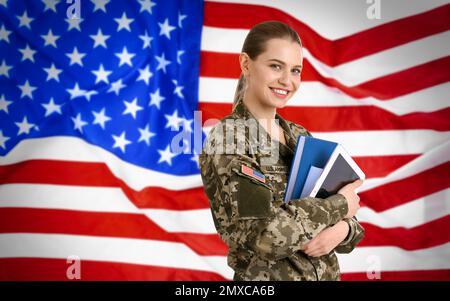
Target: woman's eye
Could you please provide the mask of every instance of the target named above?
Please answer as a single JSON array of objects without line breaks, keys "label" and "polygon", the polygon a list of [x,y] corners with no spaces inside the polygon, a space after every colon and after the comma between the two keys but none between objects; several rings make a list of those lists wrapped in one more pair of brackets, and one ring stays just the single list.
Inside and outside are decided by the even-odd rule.
[{"label": "woman's eye", "polygon": [[275,64],[271,64],[273,65],[269,65],[274,69],[279,70],[281,69],[280,65]]},{"label": "woman's eye", "polygon": [[298,69],[294,69],[293,72],[294,73],[299,75],[301,72],[302,71]]}]

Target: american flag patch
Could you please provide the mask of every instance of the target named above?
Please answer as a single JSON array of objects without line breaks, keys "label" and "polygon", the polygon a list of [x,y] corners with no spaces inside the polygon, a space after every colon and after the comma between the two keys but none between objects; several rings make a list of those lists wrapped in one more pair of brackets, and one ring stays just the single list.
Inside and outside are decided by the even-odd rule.
[{"label": "american flag patch", "polygon": [[243,164],[242,164],[241,168],[241,172],[253,178],[254,178],[263,183],[265,183],[265,176],[259,172]]}]

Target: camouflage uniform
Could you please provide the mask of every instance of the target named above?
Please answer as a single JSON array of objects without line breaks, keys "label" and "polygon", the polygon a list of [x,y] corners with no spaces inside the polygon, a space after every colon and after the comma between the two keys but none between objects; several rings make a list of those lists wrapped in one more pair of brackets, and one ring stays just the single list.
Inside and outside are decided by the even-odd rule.
[{"label": "camouflage uniform", "polygon": [[[244,130],[243,121],[252,119],[256,121],[241,99],[233,110],[232,114],[227,116],[210,131],[199,159],[202,179],[209,200],[215,226],[222,239],[229,246],[228,264],[235,271],[234,280],[340,280],[339,266],[335,252],[316,258],[308,256],[300,250],[307,243],[323,230],[343,219],[348,210],[347,203],[343,195],[337,194],[321,199],[308,197],[300,200],[283,201],[289,171],[298,135],[311,135],[306,129],[294,123],[285,120],[276,113],[276,118],[285,133],[287,146],[279,142],[279,158],[274,165],[261,165],[261,159],[268,154],[263,150],[254,152],[249,151],[258,143],[253,135]],[[350,226],[348,237],[334,250],[339,253],[349,253],[364,236],[364,230],[356,219],[344,219]],[[246,152],[241,154],[213,153],[217,146],[229,146],[234,143],[245,147]],[[264,183],[243,172],[242,164],[264,175]],[[228,130],[235,134],[234,141],[226,141],[225,134]],[[259,125],[261,131],[266,134],[269,144],[273,141],[263,127]],[[244,141],[238,141],[239,132],[244,136]]]}]

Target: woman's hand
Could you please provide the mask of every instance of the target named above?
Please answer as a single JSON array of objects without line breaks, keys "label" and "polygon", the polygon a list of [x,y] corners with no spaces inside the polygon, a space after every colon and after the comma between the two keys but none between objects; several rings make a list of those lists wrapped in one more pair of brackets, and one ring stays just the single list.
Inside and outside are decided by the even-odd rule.
[{"label": "woman's hand", "polygon": [[355,190],[362,185],[363,181],[359,179],[341,188],[338,192],[338,194],[342,194],[346,199],[347,200],[348,210],[347,214],[344,218],[350,218],[354,216],[359,209],[360,208],[359,201],[360,203],[360,198]]},{"label": "woman's hand", "polygon": [[309,256],[316,257],[322,256],[328,254],[340,244],[346,237],[349,231],[349,226],[346,222],[341,220],[333,226],[322,231],[312,240],[304,247],[303,252]]}]

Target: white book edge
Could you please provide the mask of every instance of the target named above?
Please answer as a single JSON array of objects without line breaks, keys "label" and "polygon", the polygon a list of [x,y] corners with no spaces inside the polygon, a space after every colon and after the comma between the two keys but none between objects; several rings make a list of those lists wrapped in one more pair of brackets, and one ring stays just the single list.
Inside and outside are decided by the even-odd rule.
[{"label": "white book edge", "polygon": [[[292,174],[292,170],[298,170],[300,163],[305,142],[306,142],[306,137],[304,136],[300,136],[300,140],[299,138],[298,143],[299,144],[296,148],[296,153],[294,159],[293,157],[294,163],[290,171]],[[286,202],[288,202],[291,198],[295,184],[295,183],[297,179],[298,173],[295,173],[295,175],[292,175],[289,180],[287,185],[288,189],[286,192],[284,200]]]}]

